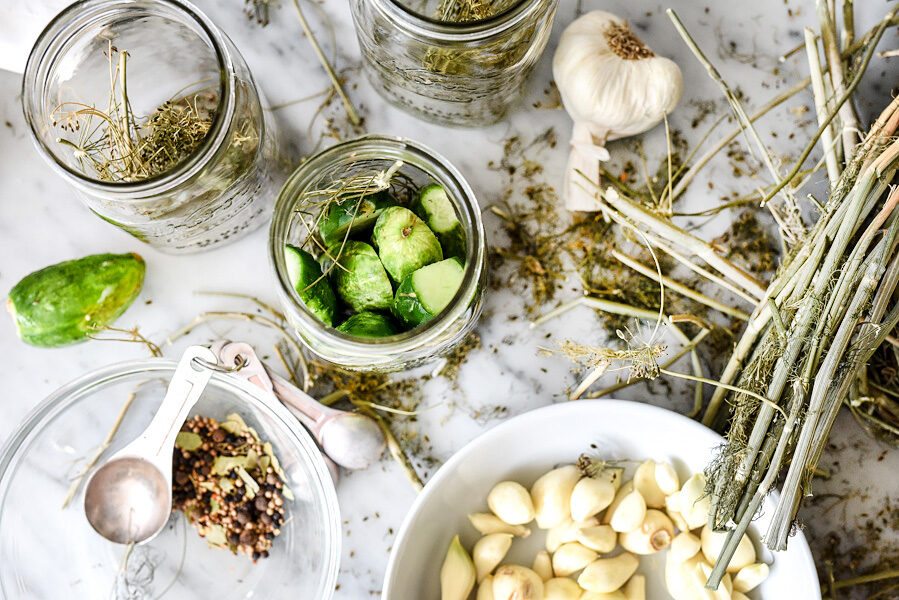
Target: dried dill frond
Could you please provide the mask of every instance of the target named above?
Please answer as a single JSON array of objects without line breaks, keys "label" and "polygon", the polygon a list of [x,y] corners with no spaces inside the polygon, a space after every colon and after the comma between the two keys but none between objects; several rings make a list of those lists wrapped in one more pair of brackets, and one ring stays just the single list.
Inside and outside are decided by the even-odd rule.
[{"label": "dried dill frond", "polygon": [[626,349],[620,350],[591,346],[568,341],[561,342],[559,346],[560,352],[576,363],[588,368],[595,368],[617,362],[624,363],[629,369],[629,377],[652,379],[659,376],[659,366],[655,360],[665,354],[665,346],[661,344],[645,343],[633,343],[623,332],[619,332],[619,337],[629,345]]},{"label": "dried dill frond", "polygon": [[441,21],[462,23],[482,20],[490,18],[500,13],[513,4],[515,0],[442,0],[437,9],[437,18]]},{"label": "dried dill frond", "polygon": [[127,71],[128,51],[119,51],[110,41],[107,52],[112,77],[108,105],[105,111],[96,107],[73,102],[59,104],[50,115],[53,124],[77,136],[75,141],[58,137],[58,142],[73,148],[75,157],[84,173],[91,175],[102,181],[119,182],[138,181],[165,173],[179,164],[198,148],[209,131],[217,101],[215,93],[205,92],[169,100],[142,122],[133,112],[127,90]]}]

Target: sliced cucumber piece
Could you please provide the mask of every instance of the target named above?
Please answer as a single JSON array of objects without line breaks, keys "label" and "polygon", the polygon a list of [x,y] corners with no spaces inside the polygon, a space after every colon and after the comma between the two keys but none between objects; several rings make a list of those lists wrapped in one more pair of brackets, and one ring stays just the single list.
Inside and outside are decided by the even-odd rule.
[{"label": "sliced cucumber piece", "polygon": [[454,257],[418,269],[403,281],[396,292],[393,308],[394,315],[409,328],[414,328],[432,319],[446,308],[456,294],[463,279],[464,268],[460,260]]},{"label": "sliced cucumber piece", "polygon": [[376,221],[372,237],[373,244],[377,247],[380,259],[390,276],[398,283],[420,268],[443,259],[442,248],[435,235],[425,223],[411,211],[403,207],[395,206],[384,210]]},{"label": "sliced cucumber piece", "polygon": [[339,297],[356,312],[390,309],[393,301],[393,289],[389,278],[375,250],[367,243],[356,241],[347,241],[341,250],[342,241],[329,247],[329,254],[337,259],[338,264],[330,268],[329,274]]},{"label": "sliced cucumber piece", "polygon": [[437,237],[442,245],[444,257],[458,257],[464,260],[466,247],[465,232],[457,217],[455,210],[444,188],[438,184],[434,183],[421,188],[411,208],[413,212],[423,220]]},{"label": "sliced cucumber piece", "polygon": [[349,335],[359,337],[370,338],[385,337],[397,334],[399,330],[393,321],[387,316],[379,313],[369,312],[362,312],[353,315],[337,327],[338,330]]},{"label": "sliced cucumber piece", "polygon": [[311,254],[302,249],[288,244],[284,249],[285,262],[289,281],[297,292],[300,298],[309,310],[324,323],[329,326],[334,326],[337,307],[337,302],[335,294],[326,278],[322,276],[322,268]]},{"label": "sliced cucumber piece", "polygon": [[334,243],[341,241],[347,236],[347,231],[353,234],[370,230],[379,216],[386,208],[397,204],[396,200],[389,192],[383,191],[361,198],[345,199],[331,203],[320,221],[319,229],[325,244],[329,246]]}]

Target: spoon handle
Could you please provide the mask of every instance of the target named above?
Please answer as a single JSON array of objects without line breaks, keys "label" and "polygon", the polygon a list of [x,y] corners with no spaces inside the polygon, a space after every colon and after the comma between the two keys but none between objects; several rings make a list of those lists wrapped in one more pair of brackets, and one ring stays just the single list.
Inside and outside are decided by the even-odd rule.
[{"label": "spoon handle", "polygon": [[216,364],[216,357],[210,349],[200,346],[191,346],[184,353],[169,384],[164,398],[151,422],[138,441],[150,456],[160,457],[167,452],[171,452],[178,432],[195,404],[198,400],[212,375],[213,371],[194,360]]}]

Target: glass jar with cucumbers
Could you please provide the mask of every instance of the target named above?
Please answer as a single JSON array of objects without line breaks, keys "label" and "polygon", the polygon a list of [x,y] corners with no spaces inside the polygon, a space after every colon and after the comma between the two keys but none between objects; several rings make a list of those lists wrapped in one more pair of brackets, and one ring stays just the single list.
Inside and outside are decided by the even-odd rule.
[{"label": "glass jar with cucumbers", "polygon": [[478,203],[468,183],[448,161],[417,143],[400,138],[370,135],[335,145],[306,160],[287,181],[278,198],[270,232],[270,255],[285,316],[309,349],[325,361],[353,370],[390,371],[413,367],[448,353],[467,337],[480,315],[486,285],[486,255],[485,236]]}]

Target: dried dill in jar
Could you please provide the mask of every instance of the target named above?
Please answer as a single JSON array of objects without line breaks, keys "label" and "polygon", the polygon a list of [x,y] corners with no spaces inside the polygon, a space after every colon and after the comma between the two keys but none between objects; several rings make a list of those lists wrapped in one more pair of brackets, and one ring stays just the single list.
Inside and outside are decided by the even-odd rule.
[{"label": "dried dill in jar", "polygon": [[558,0],[353,0],[352,7],[357,36],[365,59],[366,71],[375,88],[390,102],[434,122],[454,125],[475,126],[495,123],[521,98],[523,86],[547,44]]},{"label": "dried dill in jar", "polygon": [[101,2],[78,3],[66,9],[41,35],[25,71],[23,105],[36,145],[50,165],[80,192],[81,198],[95,214],[157,248],[169,252],[193,252],[229,242],[263,224],[277,191],[276,132],[271,117],[264,113],[258,90],[242,57],[219,29],[201,12],[162,0],[149,0],[134,8]]}]

